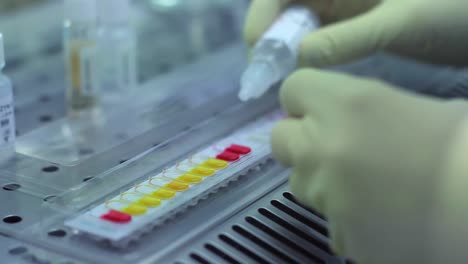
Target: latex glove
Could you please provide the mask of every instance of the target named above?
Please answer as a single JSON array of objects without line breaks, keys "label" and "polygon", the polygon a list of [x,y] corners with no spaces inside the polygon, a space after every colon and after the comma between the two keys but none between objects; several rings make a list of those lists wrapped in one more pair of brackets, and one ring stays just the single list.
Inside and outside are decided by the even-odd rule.
[{"label": "latex glove", "polygon": [[451,0],[447,1],[433,0],[300,0],[254,0],[249,11],[245,29],[245,38],[251,46],[263,34],[288,4],[303,4],[311,7],[319,14],[323,22],[328,25],[306,37],[300,51],[300,61],[302,65],[329,66],[345,63],[383,49],[429,62],[460,65],[468,63],[467,49],[468,45],[468,17],[466,13],[467,0]]},{"label": "latex glove", "polygon": [[[361,264],[390,263],[433,263],[439,245],[432,244],[440,240],[433,237],[437,224],[435,218],[442,212],[439,208],[450,208],[441,205],[448,199],[443,187],[448,179],[445,174],[448,161],[460,124],[468,112],[468,103],[461,101],[446,102],[405,93],[377,80],[361,79],[343,74],[308,69],[298,71],[285,81],[281,91],[281,103],[289,117],[274,128],[272,137],[273,155],[284,165],[292,167],[293,174],[290,178],[290,188],[299,200],[326,215],[330,222],[332,246],[338,253],[351,257]],[[458,176],[466,179],[468,170]],[[468,154],[468,143],[464,153]]]}]

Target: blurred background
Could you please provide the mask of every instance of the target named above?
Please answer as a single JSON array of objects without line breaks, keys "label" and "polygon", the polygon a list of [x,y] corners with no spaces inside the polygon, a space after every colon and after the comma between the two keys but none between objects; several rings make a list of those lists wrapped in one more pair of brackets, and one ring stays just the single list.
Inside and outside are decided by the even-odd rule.
[{"label": "blurred background", "polygon": [[[144,83],[159,76],[169,73],[180,67],[191,63],[241,40],[242,24],[249,0],[132,0],[132,23],[138,35],[138,75],[139,83]],[[43,124],[65,116],[64,95],[65,69],[63,51],[63,1],[57,0],[1,0],[0,5],[0,31],[4,34],[7,63],[5,73],[13,80],[16,110],[38,108],[38,100],[41,108],[48,102],[54,105],[53,112],[41,112],[33,123],[30,119],[18,118],[19,135],[23,134]]]}]

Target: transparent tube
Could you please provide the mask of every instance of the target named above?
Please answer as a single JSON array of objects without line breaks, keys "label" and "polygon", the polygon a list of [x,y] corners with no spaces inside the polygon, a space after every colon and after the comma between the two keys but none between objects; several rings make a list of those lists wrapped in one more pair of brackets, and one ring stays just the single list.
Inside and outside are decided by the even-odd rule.
[{"label": "transparent tube", "polygon": [[96,55],[96,23],[92,22],[73,22],[67,19],[64,26],[64,39],[67,73],[67,87],[66,96],[68,109],[70,114],[93,108],[97,105],[98,97],[97,72],[95,59]]},{"label": "transparent tube", "polygon": [[253,49],[250,63],[243,75],[241,79],[241,89],[239,95],[240,100],[245,101],[260,97],[270,89],[272,85],[285,78],[288,74],[294,70],[297,64],[297,60],[300,44],[303,38],[319,26],[318,20],[311,11],[307,8],[299,6],[294,6],[287,9],[281,16],[262,37],[257,43]]},{"label": "transparent tube", "polygon": [[98,31],[99,83],[99,87],[103,104],[112,104],[117,103],[133,93],[137,84],[137,68],[136,45],[136,36],[132,29],[129,25],[123,25],[119,26],[109,26],[103,27]]}]

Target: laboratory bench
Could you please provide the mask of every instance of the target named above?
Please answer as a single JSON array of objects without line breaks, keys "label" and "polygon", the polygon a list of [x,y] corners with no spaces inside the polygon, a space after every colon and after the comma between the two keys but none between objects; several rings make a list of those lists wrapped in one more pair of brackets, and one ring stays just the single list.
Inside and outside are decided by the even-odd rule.
[{"label": "laboratory bench", "polygon": [[[12,158],[0,165],[0,220],[0,263],[48,263],[52,264],[113,263],[350,263],[345,256],[336,256],[330,248],[327,219],[317,211],[298,202],[288,188],[289,169],[281,166],[272,158],[269,140],[271,127],[284,116],[277,99],[278,85],[259,100],[243,103],[238,100],[239,78],[246,65],[247,49],[241,39],[242,12],[233,14],[228,0],[208,10],[207,14],[194,18],[197,23],[189,23],[179,9],[152,9],[146,5],[152,1],[141,1],[135,11],[135,23],[138,27],[140,84],[135,94],[116,103],[85,113],[79,117],[67,116],[64,91],[65,72],[61,44],[61,18],[47,15],[61,12],[56,0],[0,17],[0,31],[5,33],[8,55],[6,72],[14,82],[17,129],[16,152]],[[361,61],[332,69],[372,78],[379,78],[412,91],[442,97],[449,97],[468,76],[467,70],[426,65],[387,54],[377,54]]]}]

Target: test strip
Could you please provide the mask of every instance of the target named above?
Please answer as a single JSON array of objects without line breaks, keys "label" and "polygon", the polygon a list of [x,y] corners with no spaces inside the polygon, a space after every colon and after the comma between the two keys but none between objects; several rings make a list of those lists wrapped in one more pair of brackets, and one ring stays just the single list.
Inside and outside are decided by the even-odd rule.
[{"label": "test strip", "polygon": [[218,142],[208,146],[174,165],[155,174],[118,195],[111,197],[104,202],[67,220],[65,225],[75,230],[93,237],[99,240],[107,240],[117,246],[124,246],[130,241],[135,240],[138,235],[165,221],[173,215],[207,195],[228,182],[243,174],[250,168],[256,166],[271,156],[269,141],[272,127],[283,115],[277,111],[251,123]]}]

